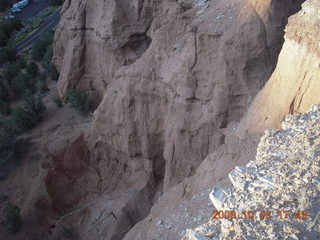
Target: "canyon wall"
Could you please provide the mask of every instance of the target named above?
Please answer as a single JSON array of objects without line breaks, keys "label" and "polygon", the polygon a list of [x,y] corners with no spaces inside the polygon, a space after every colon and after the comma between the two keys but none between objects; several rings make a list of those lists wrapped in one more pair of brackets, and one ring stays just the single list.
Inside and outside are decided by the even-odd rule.
[{"label": "canyon wall", "polygon": [[[243,163],[254,156],[257,140],[246,134],[271,125],[278,126],[287,106],[290,112],[305,110],[317,97],[307,98],[305,94],[308,84],[304,83],[309,77],[301,79],[301,84],[291,83],[298,97],[291,104],[284,103],[288,99],[277,91],[286,91],[287,85],[281,81],[269,87],[283,42],[284,30],[288,17],[298,11],[302,1],[287,0],[283,1],[233,0],[198,1],[136,0],[129,3],[122,1],[80,1],[69,0],[64,3],[61,15],[61,21],[55,35],[54,60],[61,74],[58,84],[59,95],[64,97],[68,88],[73,87],[89,91],[101,101],[93,116],[91,127],[61,149],[47,155],[50,160],[47,178],[48,196],[53,207],[60,211],[82,205],[80,209],[64,218],[71,222],[81,218],[77,231],[88,239],[121,239],[139,221],[147,216],[158,195],[165,191],[163,198],[179,200],[189,196],[224,177],[236,164]],[[317,46],[307,48],[308,39],[297,43],[299,22],[304,25],[301,12],[292,18],[288,28],[285,46],[299,46],[304,44],[305,48],[299,48],[314,64],[313,51]],[[294,48],[283,49],[280,56],[276,72],[286,75],[288,63],[284,59],[297,59],[292,53]],[[128,234],[127,239],[148,239],[141,230],[144,220]],[[272,105],[277,96],[285,99],[278,111],[259,110]],[[238,124],[255,96],[272,74],[271,78],[255,99],[244,119]],[[66,180],[56,188],[53,183],[63,175]],[[273,123],[261,125],[261,115]],[[80,148],[84,150],[84,154],[71,155]],[[317,35],[307,34],[302,38],[313,37],[312,42]],[[161,201],[153,211],[162,206]],[[300,102],[300,98],[311,99]],[[299,58],[295,62],[304,62]]]},{"label": "canyon wall", "polygon": [[[59,81],[59,92],[63,97],[68,87],[76,87],[103,93],[101,104],[95,112],[92,128],[86,140],[94,159],[100,159],[128,172],[141,168],[145,169],[155,176],[156,180],[164,178],[164,188],[166,189],[178,183],[184,178],[194,174],[202,160],[226,140],[221,130],[230,122],[239,121],[256,93],[260,90],[274,69],[283,39],[283,30],[288,16],[298,9],[299,4],[291,0],[283,1],[208,1],[140,1],[128,3],[120,1],[112,1],[92,3],[67,1],[62,10],[62,19],[55,37],[55,52],[54,59],[61,73]],[[125,60],[132,56],[132,51],[123,50],[136,48],[143,49],[144,53],[135,54],[134,61]],[[105,176],[110,179],[109,170],[105,169]]]}]

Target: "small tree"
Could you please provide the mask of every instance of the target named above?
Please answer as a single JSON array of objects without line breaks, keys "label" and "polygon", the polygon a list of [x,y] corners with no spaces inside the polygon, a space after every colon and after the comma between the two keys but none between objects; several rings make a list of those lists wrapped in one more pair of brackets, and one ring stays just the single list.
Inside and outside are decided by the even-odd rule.
[{"label": "small tree", "polygon": [[73,89],[69,89],[67,93],[68,102],[69,102],[71,107],[77,110],[83,114],[88,114],[91,109],[91,103],[88,97],[88,94],[83,92],[79,90]]},{"label": "small tree", "polygon": [[10,116],[13,126],[14,132],[18,134],[23,132],[27,130],[32,128],[36,123],[28,113],[23,109],[19,107],[18,107],[14,109],[13,109]]},{"label": "small tree", "polygon": [[3,211],[4,217],[4,225],[9,232],[13,234],[18,232],[20,229],[22,225],[22,220],[20,212],[20,208],[17,206],[9,203],[4,209]]},{"label": "small tree", "polygon": [[25,105],[24,109],[18,107],[12,110],[10,117],[13,124],[15,131],[13,132],[18,133],[20,133],[24,131],[28,130],[35,126],[37,122],[41,120],[43,113],[46,109],[46,108],[41,99],[35,99],[32,95],[30,91],[26,91],[26,93],[24,97],[24,101]]},{"label": "small tree", "polygon": [[30,76],[35,77],[39,75],[39,72],[37,64],[33,62],[30,62],[27,67],[27,74]]},{"label": "small tree", "polygon": [[42,119],[42,114],[45,112],[46,108],[41,99],[42,98],[35,99],[31,93],[30,91],[27,91],[24,97],[25,106],[25,110],[32,119],[32,121],[36,123],[37,122]]}]

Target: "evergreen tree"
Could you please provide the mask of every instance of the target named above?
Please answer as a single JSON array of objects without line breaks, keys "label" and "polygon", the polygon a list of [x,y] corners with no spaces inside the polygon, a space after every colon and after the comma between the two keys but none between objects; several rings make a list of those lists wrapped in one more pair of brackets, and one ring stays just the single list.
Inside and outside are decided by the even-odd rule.
[{"label": "evergreen tree", "polygon": [[32,59],[36,61],[40,61],[43,59],[49,45],[52,44],[53,40],[53,32],[47,32],[43,34],[42,34],[40,38],[36,41],[35,42],[32,47]]},{"label": "evergreen tree", "polygon": [[64,0],[49,0],[49,4],[54,6],[58,6],[62,5],[63,1]]},{"label": "evergreen tree", "polygon": [[10,117],[13,124],[14,132],[18,134],[23,132],[27,130],[32,128],[36,123],[32,118],[23,108],[19,107],[17,107],[11,111]]},{"label": "evergreen tree", "polygon": [[0,52],[0,64],[3,64],[7,62],[11,62],[15,60],[16,58],[16,53],[15,49],[11,46],[7,46],[7,47],[1,49]]},{"label": "evergreen tree", "polygon": [[69,89],[67,93],[68,102],[69,102],[71,107],[79,111],[80,113],[84,114],[88,114],[91,109],[91,103],[88,97],[88,94],[83,92],[79,90],[73,89]]},{"label": "evergreen tree", "polygon": [[4,100],[5,99],[9,96],[9,94],[8,90],[2,81],[0,81],[0,99]]},{"label": "evergreen tree", "polygon": [[27,75],[22,73],[21,72],[18,76],[14,77],[11,86],[11,90],[12,94],[21,97],[25,94],[26,91],[31,91],[29,92],[34,93],[36,90],[36,85],[32,82],[31,78]]},{"label": "evergreen tree", "polygon": [[41,99],[42,98],[35,99],[31,93],[30,91],[26,91],[24,98],[25,106],[25,110],[32,118],[35,122],[39,122],[37,121],[41,120],[42,114],[45,112],[46,108]]},{"label": "evergreen tree", "polygon": [[9,83],[10,83],[13,78],[19,74],[20,70],[18,64],[15,62],[7,66],[3,73],[4,73],[4,77],[6,78]]},{"label": "evergreen tree", "polygon": [[20,57],[18,61],[18,65],[20,69],[25,69],[27,66],[27,64],[23,57]]},{"label": "evergreen tree", "polygon": [[0,98],[0,113],[4,115],[9,115],[11,110],[10,111],[10,106],[8,102],[4,100],[1,100]]},{"label": "evergreen tree", "polygon": [[45,80],[41,80],[40,83],[40,93],[43,94],[49,91],[49,89]]},{"label": "evergreen tree", "polygon": [[27,74],[30,76],[35,77],[39,75],[39,72],[37,64],[33,62],[30,62],[27,67]]},{"label": "evergreen tree", "polygon": [[48,46],[44,55],[43,60],[43,65],[49,72],[52,64],[53,50],[52,44]]}]

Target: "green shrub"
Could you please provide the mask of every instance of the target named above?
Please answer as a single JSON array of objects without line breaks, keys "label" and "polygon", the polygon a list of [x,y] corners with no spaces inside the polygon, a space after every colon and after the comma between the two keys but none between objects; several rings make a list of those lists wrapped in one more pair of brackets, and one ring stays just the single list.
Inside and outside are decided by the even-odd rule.
[{"label": "green shrub", "polygon": [[45,80],[41,80],[40,83],[40,87],[39,87],[41,95],[42,94],[43,94],[49,91],[49,89]]},{"label": "green shrub", "polygon": [[20,229],[22,225],[22,220],[20,212],[20,208],[17,206],[9,203],[4,209],[3,211],[4,217],[4,225],[9,232],[13,234],[18,232]]},{"label": "green shrub", "polygon": [[18,62],[18,65],[20,69],[25,69],[27,66],[27,64],[23,57],[20,57],[17,62]]},{"label": "green shrub", "polygon": [[4,100],[1,100],[0,98],[0,113],[4,115],[9,115],[11,110],[10,111],[10,106],[8,102]]},{"label": "green shrub", "polygon": [[35,99],[31,93],[30,91],[27,91],[24,97],[25,109],[25,110],[31,117],[34,122],[38,122],[42,118],[42,114],[45,112],[46,108],[41,99],[42,98]]},{"label": "green shrub", "polygon": [[83,114],[88,114],[91,109],[91,103],[88,97],[88,94],[79,90],[73,89],[69,89],[67,93],[67,97],[68,101],[70,104],[70,106],[78,111]]},{"label": "green shrub", "polygon": [[3,73],[5,78],[6,78],[9,83],[10,83],[12,79],[18,75],[20,71],[19,65],[15,62],[7,66]]},{"label": "green shrub", "polygon": [[46,52],[49,45],[52,44],[53,40],[53,35],[54,35],[52,31],[48,32],[46,32],[43,34],[41,36],[38,40],[36,40],[32,47],[32,59],[36,61],[40,61],[43,59],[44,55]]},{"label": "green shrub", "polygon": [[10,117],[14,126],[14,132],[18,134],[30,129],[35,126],[36,122],[23,108],[19,107],[17,107],[11,111]]},{"label": "green shrub", "polygon": [[31,25],[32,23],[32,29],[35,29],[39,27],[44,21],[42,18],[36,17],[34,17],[30,19]]},{"label": "green shrub", "polygon": [[27,74],[30,76],[35,77],[39,75],[39,70],[37,64],[33,62],[30,62],[27,67]]},{"label": "green shrub", "polygon": [[28,36],[28,33],[27,32],[23,32],[19,31],[15,37],[14,41],[16,42],[14,43],[18,43]]},{"label": "green shrub", "polygon": [[58,6],[62,5],[63,1],[64,0],[49,0],[49,4],[54,6]]},{"label": "green shrub", "polygon": [[15,49],[11,46],[7,46],[7,47],[1,49],[0,52],[0,64],[3,64],[7,62],[11,62],[15,60],[16,58],[16,53]]},{"label": "green shrub", "polygon": [[9,96],[9,92],[7,88],[3,82],[0,82],[0,99],[4,99],[3,100],[5,99]]},{"label": "green shrub", "polygon": [[10,116],[12,121],[14,124],[14,128],[16,133],[20,133],[30,129],[35,126],[37,122],[41,120],[43,113],[46,109],[45,106],[40,98],[39,99],[35,99],[29,91],[27,91],[24,97],[24,109],[19,107],[13,109]]},{"label": "green shrub", "polygon": [[6,19],[5,21],[1,22],[0,26],[0,30],[1,29],[8,35],[6,36],[10,36],[10,35],[14,30],[18,30],[22,28],[23,26],[21,21],[17,19]]},{"label": "green shrub", "polygon": [[11,89],[12,95],[19,96],[17,97],[21,97],[26,93],[24,92],[29,91],[33,93],[36,91],[36,86],[33,82],[31,78],[27,75],[22,73],[19,73],[19,75],[13,78],[11,85]]},{"label": "green shrub", "polygon": [[11,33],[15,30],[19,30],[22,26],[22,24],[20,20],[12,19],[7,19],[0,23],[0,47],[2,47],[6,46],[9,42],[10,37]]},{"label": "green shrub", "polygon": [[41,17],[42,18],[50,15],[57,10],[57,7],[53,6],[50,6],[46,8],[41,11],[37,14],[37,17]]}]

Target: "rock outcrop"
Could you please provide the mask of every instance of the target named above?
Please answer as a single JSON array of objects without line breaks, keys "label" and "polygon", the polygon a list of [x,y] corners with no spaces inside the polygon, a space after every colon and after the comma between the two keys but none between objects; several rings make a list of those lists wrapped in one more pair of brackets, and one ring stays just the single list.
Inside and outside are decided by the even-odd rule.
[{"label": "rock outcrop", "polygon": [[320,105],[314,105],[308,112],[300,116],[288,115],[282,125],[282,130],[267,130],[260,142],[255,160],[251,161],[244,167],[237,167],[228,174],[234,188],[224,189],[217,187],[209,194],[214,206],[222,214],[214,214],[215,219],[199,227],[194,230],[190,229],[186,231],[186,235],[182,239],[191,240],[224,239],[318,239],[320,235],[320,213],[319,209],[320,179]]},{"label": "rock outcrop", "polygon": [[242,135],[245,130],[252,132],[262,132],[267,128],[277,129],[286,115],[296,113],[300,114],[306,111],[312,104],[320,102],[320,95],[318,94],[320,90],[320,48],[318,42],[320,41],[319,30],[320,21],[319,16],[320,2],[316,0],[310,0],[303,4],[303,10],[291,17],[285,31],[285,42],[280,54],[277,66],[272,76],[262,90],[256,97],[241,124],[242,126],[239,135]]},{"label": "rock outcrop", "polygon": [[[302,1],[287,0],[281,1],[234,0],[196,1],[144,0],[124,1],[81,1],[69,0],[64,3],[60,23],[55,36],[54,60],[61,73],[58,85],[59,94],[63,97],[69,87],[93,91],[101,101],[93,117],[92,127],[57,152],[49,154],[50,168],[47,178],[47,186],[51,205],[60,211],[72,212],[63,218],[69,223],[81,218],[76,231],[85,239],[121,239],[134,226],[124,239],[148,239],[149,232],[138,231],[150,217],[135,225],[147,216],[158,195],[167,192],[162,198],[180,201],[224,177],[235,165],[254,157],[256,141],[250,138],[243,140],[237,138],[234,133],[248,128],[248,124],[238,124],[252,100],[272,74],[283,42],[284,29],[288,17],[298,11]],[[57,189],[53,184],[61,175],[64,179]],[[79,163],[72,156],[80,147]],[[163,203],[162,199],[153,209],[155,213]],[[172,189],[179,189],[176,194]]]},{"label": "rock outcrop", "polygon": [[[60,70],[59,91],[62,96],[68,87],[76,87],[104,92],[104,97],[95,114],[92,130],[86,140],[93,159],[101,159],[107,169],[103,168],[104,175],[111,183],[113,178],[120,179],[124,173],[108,174],[111,168],[124,169],[127,174],[138,169],[143,169],[154,176],[157,183],[164,178],[164,188],[168,189],[194,173],[203,159],[226,141],[221,131],[229,122],[239,121],[252,99],[272,73],[283,41],[283,30],[288,16],[298,9],[299,5],[294,1],[266,1],[262,4],[256,1],[188,1],[175,2],[171,1],[135,1],[130,3],[115,1],[92,3],[69,1],[65,3],[62,12],[62,19],[55,38],[55,60]],[[129,53],[118,54],[124,47],[131,44],[131,40],[144,33],[151,45],[130,64],[125,63]]]},{"label": "rock outcrop", "polygon": [[101,99],[108,85],[113,78],[116,71],[121,67],[130,64],[140,57],[150,44],[150,39],[146,34],[151,25],[153,13],[152,10],[153,5],[147,1],[138,0],[129,2],[123,0],[119,1],[112,0],[106,1],[78,1],[66,0],[61,11],[61,19],[55,35],[54,46],[54,56],[53,60],[59,69],[61,74],[58,85],[59,95],[65,95],[68,87],[75,87],[87,90],[93,90]]}]

